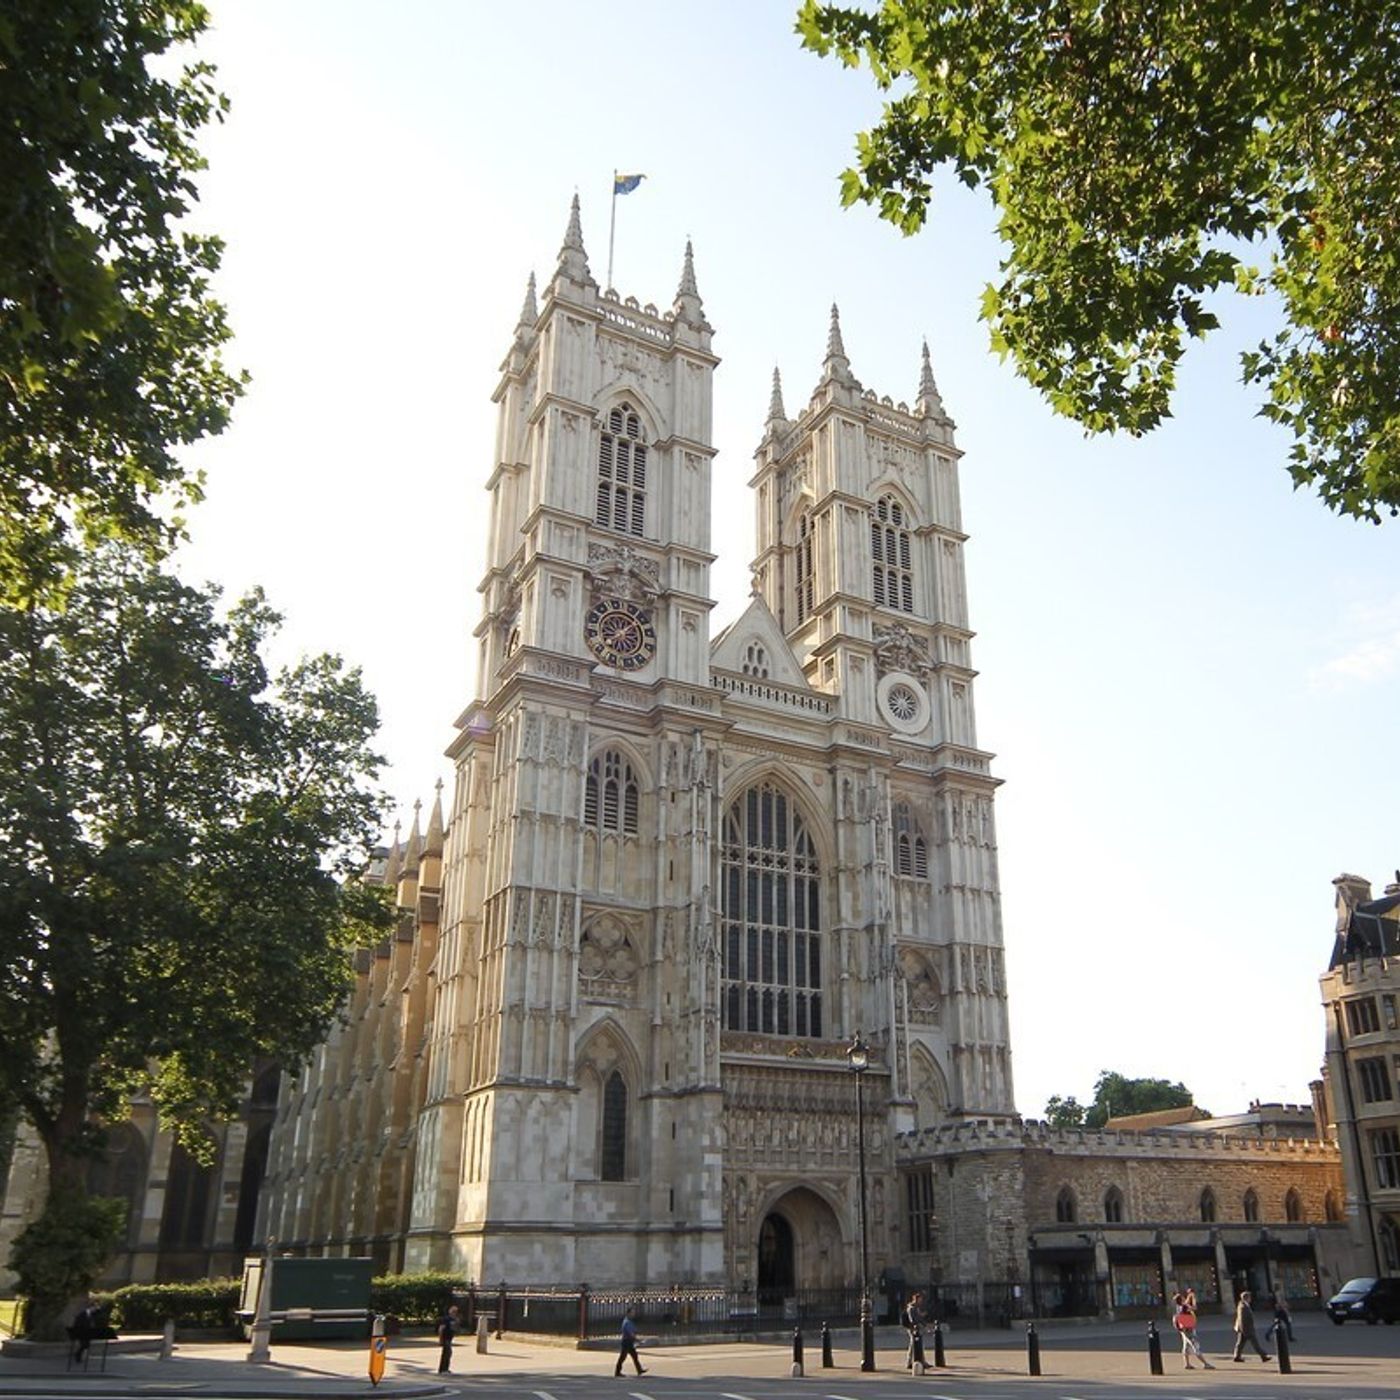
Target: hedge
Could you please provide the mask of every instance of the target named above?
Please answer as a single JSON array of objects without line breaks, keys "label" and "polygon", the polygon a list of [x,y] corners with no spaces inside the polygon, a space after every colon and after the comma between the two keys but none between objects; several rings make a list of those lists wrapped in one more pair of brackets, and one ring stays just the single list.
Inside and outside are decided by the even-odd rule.
[{"label": "hedge", "polygon": [[96,1298],[100,1306],[111,1305],[111,1324],[117,1331],[140,1332],[160,1331],[166,1319],[173,1318],[179,1328],[234,1329],[241,1285],[240,1279],[214,1279],[186,1283],[132,1284]]},{"label": "hedge", "polygon": [[[100,1307],[111,1307],[111,1325],[119,1331],[145,1332],[160,1331],[166,1319],[173,1319],[179,1329],[234,1329],[242,1282],[237,1278],[161,1284],[131,1284],[93,1297]],[[389,1274],[371,1280],[370,1311],[396,1317],[403,1326],[434,1325],[450,1302],[452,1293],[466,1290],[467,1281],[452,1273]]]},{"label": "hedge", "polygon": [[[168,1317],[174,1317],[176,1326],[234,1330],[238,1323],[237,1312],[241,1281],[236,1278],[205,1278],[191,1284],[129,1284],[110,1293],[91,1295],[98,1308],[111,1308],[112,1326],[119,1331],[160,1331]],[[466,1292],[466,1280],[455,1274],[385,1274],[370,1283],[370,1311],[397,1318],[406,1327],[431,1327],[443,1315],[455,1292]]]},{"label": "hedge", "polygon": [[397,1317],[403,1326],[434,1325],[451,1302],[452,1293],[466,1290],[467,1282],[464,1278],[448,1273],[425,1272],[416,1274],[397,1274],[381,1276],[371,1282],[371,1307],[374,1312]]}]

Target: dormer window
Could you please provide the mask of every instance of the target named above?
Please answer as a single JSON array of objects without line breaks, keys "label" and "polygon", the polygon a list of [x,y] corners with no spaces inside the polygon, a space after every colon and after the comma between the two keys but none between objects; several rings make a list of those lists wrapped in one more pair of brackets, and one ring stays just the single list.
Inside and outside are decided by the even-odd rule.
[{"label": "dormer window", "polygon": [[878,606],[908,613],[914,612],[911,537],[904,508],[893,496],[887,495],[878,500],[870,520],[873,569],[872,583],[874,603]]},{"label": "dormer window", "polygon": [[624,402],[610,411],[606,426],[600,434],[595,519],[597,524],[616,531],[639,537],[644,534],[647,460],[647,449],[640,419],[630,403]]}]

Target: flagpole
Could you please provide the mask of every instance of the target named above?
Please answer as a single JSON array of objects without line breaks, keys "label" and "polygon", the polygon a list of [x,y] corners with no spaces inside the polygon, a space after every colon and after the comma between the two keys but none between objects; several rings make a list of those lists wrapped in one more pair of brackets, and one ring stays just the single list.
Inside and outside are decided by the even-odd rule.
[{"label": "flagpole", "polygon": [[615,231],[615,221],[617,190],[617,172],[614,168],[612,184],[612,194],[610,220],[609,247],[607,277],[605,290],[613,290],[613,262]]}]

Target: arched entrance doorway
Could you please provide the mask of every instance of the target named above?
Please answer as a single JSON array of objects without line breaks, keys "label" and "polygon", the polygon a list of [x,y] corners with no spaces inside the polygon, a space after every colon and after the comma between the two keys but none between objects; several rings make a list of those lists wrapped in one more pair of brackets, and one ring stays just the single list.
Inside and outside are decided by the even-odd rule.
[{"label": "arched entrance doorway", "polygon": [[842,1232],[832,1207],[812,1189],[799,1186],[778,1198],[761,1221],[757,1244],[758,1303],[761,1309],[781,1309],[786,1299],[806,1290],[839,1287],[844,1281]]},{"label": "arched entrance doorway", "polygon": [[794,1244],[792,1226],[782,1214],[771,1212],[765,1218],[760,1229],[758,1248],[758,1301],[761,1308],[780,1306],[784,1298],[793,1295],[795,1282]]}]

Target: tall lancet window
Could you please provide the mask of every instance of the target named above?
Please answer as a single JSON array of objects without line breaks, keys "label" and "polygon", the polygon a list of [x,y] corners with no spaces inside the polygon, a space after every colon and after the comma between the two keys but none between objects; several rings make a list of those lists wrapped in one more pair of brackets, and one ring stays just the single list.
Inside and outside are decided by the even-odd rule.
[{"label": "tall lancet window", "polygon": [[873,597],[876,605],[908,613],[914,612],[911,538],[904,509],[893,496],[886,495],[880,498],[872,512],[870,525],[873,568]]},{"label": "tall lancet window", "polygon": [[647,461],[647,447],[638,415],[630,403],[624,402],[609,412],[606,426],[600,435],[595,523],[617,531],[640,537],[644,534]]},{"label": "tall lancet window", "polygon": [[626,1178],[626,1155],[628,1092],[626,1084],[620,1072],[613,1070],[604,1084],[602,1106],[599,1178],[605,1181],[620,1181]]},{"label": "tall lancet window", "polygon": [[750,788],[729,809],[725,819],[723,857],[724,970],[723,1011],[725,1028],[781,1036],[816,1037],[823,1036],[819,864],[814,845],[794,804],[781,788],[766,782]]},{"label": "tall lancet window", "polygon": [[638,829],[638,784],[634,771],[620,752],[609,750],[593,759],[586,777],[584,824],[599,830],[635,835]]},{"label": "tall lancet window", "polygon": [[811,615],[814,605],[813,527],[810,517],[805,513],[799,518],[797,543],[794,553],[795,610],[797,622],[801,623]]}]

